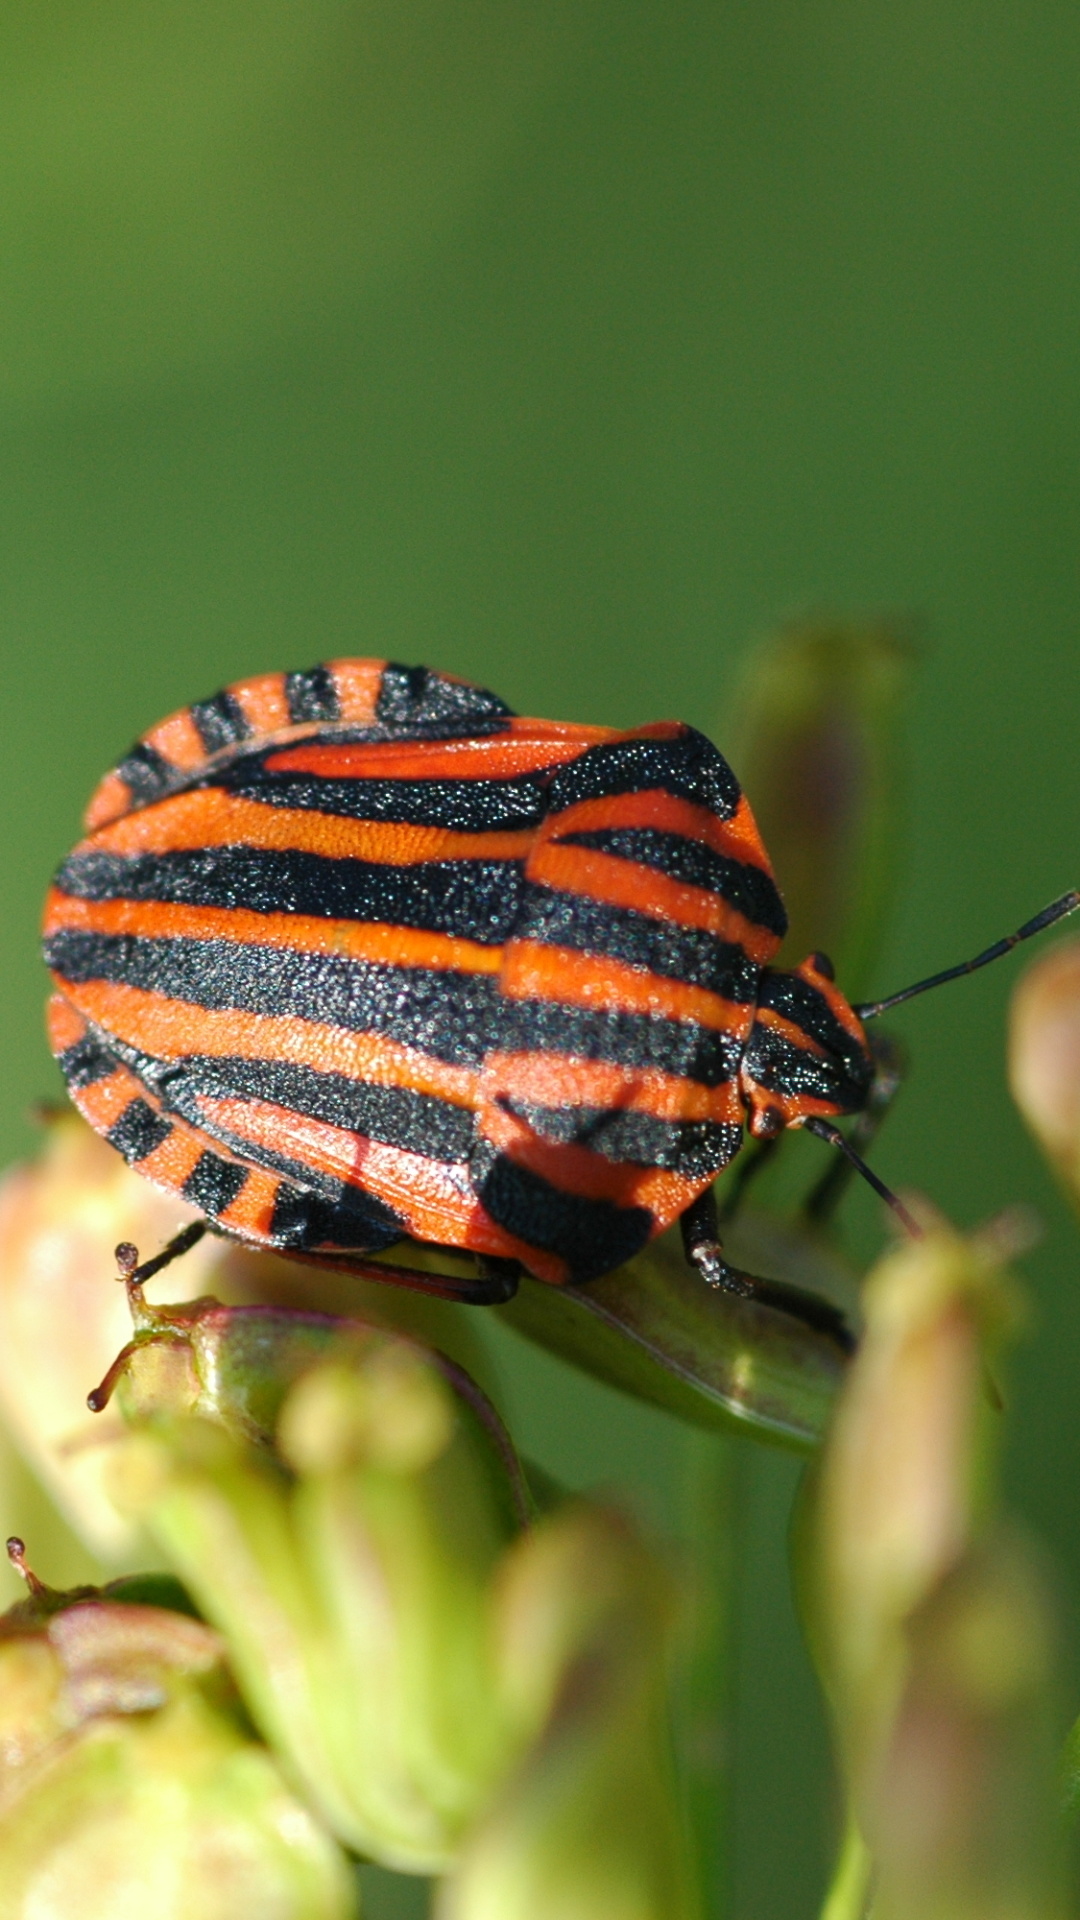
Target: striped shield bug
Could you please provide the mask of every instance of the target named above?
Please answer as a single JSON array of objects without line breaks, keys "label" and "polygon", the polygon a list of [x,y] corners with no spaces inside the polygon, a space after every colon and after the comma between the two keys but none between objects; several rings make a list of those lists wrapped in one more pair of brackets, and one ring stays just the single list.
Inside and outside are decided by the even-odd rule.
[{"label": "striped shield bug", "polygon": [[[366,658],[244,680],[154,726],[98,787],[86,814],[87,836],[58,870],[45,910],[45,955],[54,979],[49,1036],[76,1106],[131,1164],[203,1216],[139,1274],[155,1270],[209,1225],[247,1243],[464,1301],[506,1300],[523,1270],[548,1283],[585,1282],[623,1263],[678,1218],[688,1256],[713,1285],[770,1290],[724,1263],[712,1185],[744,1141],[806,1126],[842,1150],[892,1206],[903,1211],[834,1122],[871,1104],[876,1070],[864,1023],[906,997],[986,963],[1080,904],[1073,892],[974,960],[872,1005],[850,1006],[821,954],[788,971],[770,966],[786,927],[785,910],[747,800],[718,749],[687,725],[664,722],[627,731],[519,718],[494,694],[444,675]],[[479,1273],[461,1278],[372,1262],[370,1256],[404,1239],[478,1255]],[[814,1324],[838,1331],[834,1309],[809,1297],[797,1310]]]}]

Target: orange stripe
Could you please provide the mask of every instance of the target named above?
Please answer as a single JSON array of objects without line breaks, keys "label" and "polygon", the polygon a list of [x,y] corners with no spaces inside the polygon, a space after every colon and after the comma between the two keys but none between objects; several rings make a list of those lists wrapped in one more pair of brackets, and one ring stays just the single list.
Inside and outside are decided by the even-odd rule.
[{"label": "orange stripe", "polygon": [[135,1097],[143,1097],[143,1089],[132,1073],[125,1067],[119,1067],[106,1078],[80,1089],[73,1095],[80,1110],[97,1132],[106,1133]]},{"label": "orange stripe", "polygon": [[761,1087],[748,1070],[743,1070],[742,1085],[748,1107],[760,1110],[775,1109],[780,1112],[785,1126],[796,1126],[808,1116],[842,1117],[847,1110],[836,1102],[801,1094],[786,1095]]},{"label": "orange stripe", "polygon": [[622,740],[631,741],[639,739],[650,740],[664,740],[677,739],[686,735],[688,730],[687,723],[674,720],[661,720],[621,732],[617,737]]},{"label": "orange stripe", "polygon": [[92,831],[129,811],[133,804],[133,797],[130,787],[114,769],[102,779],[91,797],[84,814],[84,825],[88,831]]},{"label": "orange stripe", "polygon": [[57,1056],[82,1039],[87,1031],[87,1023],[62,993],[55,993],[49,996],[46,1009],[46,1022],[48,1039],[51,1050]]},{"label": "orange stripe", "polygon": [[381,689],[386,661],[367,658],[350,658],[328,662],[327,667],[333,680],[341,712],[341,724],[360,725],[374,724],[376,717],[376,706]]},{"label": "orange stripe", "polygon": [[154,727],[143,736],[143,741],[178,769],[189,770],[203,765],[209,756],[188,707],[174,713]]},{"label": "orange stripe", "polygon": [[238,1098],[217,1098],[200,1096],[198,1105],[210,1129],[235,1135],[257,1147],[299,1161],[312,1170],[361,1186],[367,1184],[358,1177],[367,1143],[352,1131],[300,1115],[274,1103]]},{"label": "orange stripe", "polygon": [[[519,741],[554,742],[563,741],[570,747],[575,747],[579,752],[591,746],[636,736],[608,727],[514,715],[507,723],[510,734]],[[669,723],[658,723],[662,730]],[[649,733],[652,729],[646,728],[644,732]]]},{"label": "orange stripe", "polygon": [[755,1011],[755,1022],[783,1036],[799,1049],[820,1058],[829,1058],[828,1049],[816,1041],[797,1023],[787,1018],[771,1007],[759,1006]]},{"label": "orange stripe", "polygon": [[607,1200],[621,1207],[646,1207],[662,1228],[679,1216],[707,1183],[695,1182],[671,1172],[611,1162],[586,1147],[549,1142],[535,1133],[524,1121],[496,1106],[485,1110],[481,1123],[484,1136],[515,1164],[539,1176],[559,1190],[582,1197]]},{"label": "orange stripe", "polygon": [[121,855],[244,845],[270,850],[299,850],[335,858],[352,858],[395,866],[450,859],[524,860],[535,838],[534,830],[469,834],[443,828],[390,822],[353,820],[314,810],[288,809],[239,798],[217,787],[173,795],[104,829],[93,840],[93,851],[107,850]]},{"label": "orange stripe", "polygon": [[481,1211],[465,1168],[429,1161],[418,1155],[380,1143],[369,1142],[363,1161],[363,1187],[386,1201],[403,1218],[411,1235],[438,1244],[463,1246],[479,1252],[500,1252],[509,1238]]},{"label": "orange stripe", "polygon": [[261,1168],[252,1168],[244,1185],[230,1205],[218,1216],[221,1225],[249,1237],[270,1243],[275,1201],[283,1183],[279,1177]]},{"label": "orange stripe", "polygon": [[527,873],[529,880],[620,908],[629,908],[666,923],[707,931],[715,937],[741,944],[751,959],[764,965],[779,944],[774,934],[746,920],[721,895],[674,880],[642,865],[591,849],[562,845],[546,838],[538,841],[528,859]]},{"label": "orange stripe", "polygon": [[148,938],[179,938],[232,941],[292,951],[339,955],[379,964],[474,973],[498,973],[502,960],[502,949],[444,935],[378,923],[326,920],[290,914],[263,914],[247,910],[119,900],[92,902],[52,890],[46,900],[45,935],[67,928],[110,934],[130,934]]},{"label": "orange stripe", "polygon": [[748,800],[743,793],[734,815],[725,824],[725,831],[731,838],[732,849],[739,858],[762,866],[771,873],[772,869]]},{"label": "orange stripe", "polygon": [[174,1121],[172,1132],[153,1151],[137,1164],[140,1174],[182,1197],[182,1188],[205,1151],[220,1152],[218,1145],[185,1123]]},{"label": "orange stripe", "polygon": [[756,866],[773,879],[772,868],[755,826],[749,834],[744,800],[733,820],[723,820],[709,810],[660,789],[651,789],[582,801],[550,817],[550,830],[554,839],[573,833],[618,828],[646,828],[675,833],[706,846],[724,856]]},{"label": "orange stripe", "polygon": [[812,969],[806,970],[807,962],[797,970],[823,996],[839,1024],[868,1051],[865,1029],[849,1002],[839,988]]},{"label": "orange stripe", "polygon": [[354,1034],[333,1026],[290,1018],[229,1011],[212,1011],[129,986],[92,981],[73,990],[72,999],[99,1026],[160,1059],[182,1059],[187,1053],[285,1061],[386,1085],[400,1085],[468,1107],[475,1104],[478,1076],[475,1070],[450,1066],[422,1053],[373,1034]]},{"label": "orange stripe", "polygon": [[284,675],[279,672],[261,674],[233,684],[226,690],[235,699],[258,740],[288,728],[292,725],[286,696]]},{"label": "orange stripe", "polygon": [[574,760],[588,746],[617,737],[609,729],[564,727],[554,723],[514,723],[519,730],[525,724],[532,731],[511,730],[485,738],[469,737],[446,741],[397,741],[302,745],[273,754],[266,764],[273,771],[299,771],[330,778],[484,779],[511,778]]},{"label": "orange stripe", "polygon": [[555,1108],[576,1105],[646,1113],[661,1120],[739,1122],[745,1117],[735,1081],[712,1088],[651,1069],[636,1070],[600,1061],[584,1061],[571,1055],[538,1053],[492,1053],[487,1056],[481,1083],[482,1105],[501,1096]]},{"label": "orange stripe", "polygon": [[265,1150],[286,1154],[310,1168],[384,1199],[403,1220],[410,1232],[444,1245],[468,1245],[467,1234],[476,1203],[465,1167],[442,1162],[372,1141],[351,1131],[260,1101],[205,1099],[199,1102],[209,1121]]},{"label": "orange stripe", "polygon": [[693,1021],[711,1029],[730,1032],[735,1038],[745,1037],[753,1017],[754,1007],[731,1002],[704,989],[643,971],[617,961],[527,941],[508,942],[500,984],[501,991],[511,998],[539,998],[568,1004],[658,1015],[678,1020]]}]

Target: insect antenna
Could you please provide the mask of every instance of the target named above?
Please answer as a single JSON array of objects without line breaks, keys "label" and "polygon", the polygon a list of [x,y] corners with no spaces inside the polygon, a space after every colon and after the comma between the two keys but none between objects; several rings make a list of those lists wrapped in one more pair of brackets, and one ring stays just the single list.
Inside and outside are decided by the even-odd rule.
[{"label": "insect antenna", "polygon": [[894,1212],[908,1233],[915,1238],[922,1238],[922,1229],[897,1195],[879,1178],[854,1149],[839,1128],[819,1116],[809,1116],[802,1123],[805,1128],[837,1148],[857,1171]]},{"label": "insect antenna", "polygon": [[864,1022],[930,989],[977,970],[1008,953],[1015,946],[1037,934],[1080,907],[1080,891],[1071,890],[1052,903],[1012,934],[1000,940],[972,959],[949,968],[877,1001],[855,1005],[853,1011]]}]

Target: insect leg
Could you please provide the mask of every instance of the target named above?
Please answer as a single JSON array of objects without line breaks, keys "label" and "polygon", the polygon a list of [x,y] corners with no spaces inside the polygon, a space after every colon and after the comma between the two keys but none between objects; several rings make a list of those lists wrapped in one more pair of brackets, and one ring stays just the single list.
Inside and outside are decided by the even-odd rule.
[{"label": "insect leg", "polygon": [[707,1188],[680,1217],[683,1242],[688,1262],[697,1268],[708,1285],[741,1297],[752,1299],[786,1314],[817,1332],[826,1334],[845,1352],[853,1351],[855,1340],[844,1314],[829,1301],[806,1290],[751,1275],[730,1265],[725,1257],[718,1233],[718,1218],[714,1191]]},{"label": "insect leg", "polygon": [[274,1250],[282,1257],[304,1265],[348,1273],[357,1279],[390,1285],[465,1305],[488,1306],[506,1304],[518,1291],[521,1270],[516,1261],[482,1256],[478,1258],[479,1274],[473,1278],[429,1271],[377,1260],[351,1250],[343,1250],[339,1253],[325,1250],[313,1251],[282,1247]]},{"label": "insect leg", "polygon": [[477,1261],[479,1272],[476,1278],[471,1279],[371,1261],[355,1261],[350,1269],[365,1279],[385,1282],[436,1297],[471,1306],[492,1306],[504,1304],[513,1298],[518,1290],[521,1270],[516,1261],[481,1257]]},{"label": "insect leg", "polygon": [[128,1242],[122,1242],[114,1249],[120,1277],[130,1287],[140,1287],[148,1280],[184,1255],[200,1241],[209,1229],[209,1223],[203,1218],[190,1223],[176,1234],[158,1254],[143,1262],[139,1263],[137,1250]]},{"label": "insect leg", "polygon": [[[865,1155],[883,1123],[902,1084],[906,1065],[902,1050],[891,1038],[874,1032],[869,1041],[875,1061],[875,1071],[866,1108],[856,1116],[850,1131],[850,1143],[860,1155]],[[800,1210],[805,1219],[817,1225],[826,1225],[846,1192],[856,1170],[848,1158],[837,1155],[805,1197]]]}]

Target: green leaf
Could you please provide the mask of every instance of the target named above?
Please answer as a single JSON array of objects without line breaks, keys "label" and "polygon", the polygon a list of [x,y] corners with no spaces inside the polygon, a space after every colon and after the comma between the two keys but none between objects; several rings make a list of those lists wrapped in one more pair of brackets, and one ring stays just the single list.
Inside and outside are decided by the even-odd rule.
[{"label": "green leaf", "polygon": [[494,1310],[505,1324],[585,1371],[696,1426],[745,1433],[807,1452],[820,1440],[846,1361],[834,1339],[773,1306],[710,1289],[679,1257],[657,1247],[625,1267],[580,1287],[555,1287],[525,1278],[514,1301]]}]

